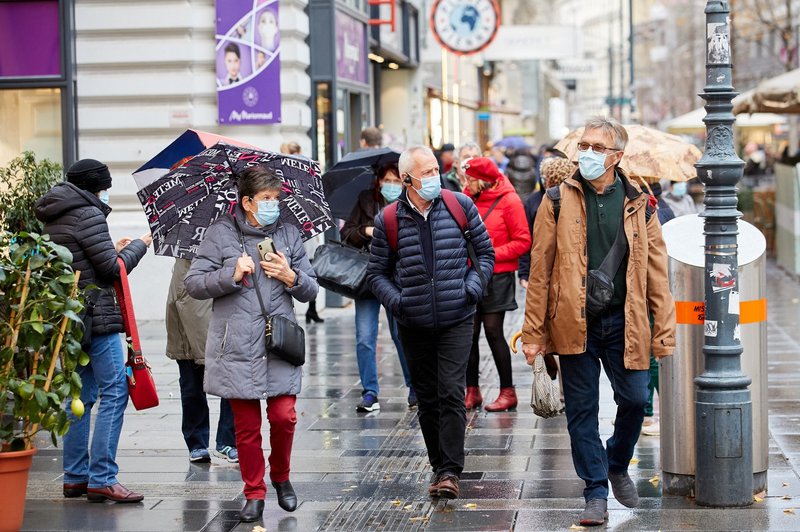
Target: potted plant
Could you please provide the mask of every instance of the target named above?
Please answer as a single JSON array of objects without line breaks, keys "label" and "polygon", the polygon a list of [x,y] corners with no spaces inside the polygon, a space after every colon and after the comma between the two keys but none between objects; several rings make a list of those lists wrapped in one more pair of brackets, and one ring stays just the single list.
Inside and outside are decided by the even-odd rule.
[{"label": "potted plant", "polygon": [[[69,427],[68,408],[77,416],[82,415],[82,405],[80,401],[81,381],[76,369],[79,363],[88,364],[88,355],[82,352],[80,342],[82,335],[79,315],[83,308],[82,297],[78,289],[79,272],[73,272],[71,252],[35,231],[41,227],[32,214],[35,199],[61,177],[56,164],[36,162],[31,154],[25,154],[0,171],[0,201],[3,205],[0,235],[0,495],[4,508],[0,515],[0,530],[16,530],[22,526],[28,472],[35,450],[34,441],[48,432],[54,445]],[[30,231],[20,230],[25,227],[33,227]]]}]

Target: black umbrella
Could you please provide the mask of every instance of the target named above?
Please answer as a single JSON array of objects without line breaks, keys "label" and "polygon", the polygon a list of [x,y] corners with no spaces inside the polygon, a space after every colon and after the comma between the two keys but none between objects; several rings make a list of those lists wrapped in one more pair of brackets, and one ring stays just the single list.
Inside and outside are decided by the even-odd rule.
[{"label": "black umbrella", "polygon": [[192,258],[204,236],[205,231],[220,215],[231,212],[239,199],[235,176],[248,167],[260,165],[272,168],[283,181],[281,196],[281,221],[298,227],[304,241],[332,227],[330,211],[321,186],[319,163],[308,159],[219,143],[195,156],[138,192],[138,196],[144,207],[153,236],[155,250],[157,254],[183,258]]},{"label": "black umbrella", "polygon": [[327,200],[334,218],[348,219],[356,205],[359,193],[375,186],[376,174],[377,169],[386,164],[398,164],[400,153],[388,148],[377,148],[348,153],[322,176],[322,182]]}]

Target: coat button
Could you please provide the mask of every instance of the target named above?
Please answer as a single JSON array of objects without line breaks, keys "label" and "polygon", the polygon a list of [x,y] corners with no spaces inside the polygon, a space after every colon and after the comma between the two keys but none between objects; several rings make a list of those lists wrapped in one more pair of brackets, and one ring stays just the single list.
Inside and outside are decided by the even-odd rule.
[{"label": "coat button", "polygon": [[263,359],[265,360],[267,358],[266,355],[263,355],[262,358]]},{"label": "coat button", "polygon": [[267,393],[265,391],[263,394],[262,392],[262,397],[266,398],[267,397]]}]

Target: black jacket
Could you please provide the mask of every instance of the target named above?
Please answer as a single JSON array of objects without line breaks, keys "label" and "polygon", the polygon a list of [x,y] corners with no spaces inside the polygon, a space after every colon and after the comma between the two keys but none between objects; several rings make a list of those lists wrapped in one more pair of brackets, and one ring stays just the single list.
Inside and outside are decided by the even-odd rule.
[{"label": "black jacket", "polygon": [[73,253],[73,269],[82,271],[79,286],[96,285],[97,289],[88,295],[94,305],[92,325],[93,334],[98,335],[124,332],[120,309],[113,286],[114,281],[119,278],[118,256],[122,258],[129,273],[147,252],[147,245],[141,240],[135,239],[117,254],[114,243],[110,236],[106,218],[112,210],[94,195],[65,181],[56,185],[35,203],[35,216],[45,224],[44,230],[53,241],[68,248]]},{"label": "black jacket", "polygon": [[376,215],[367,278],[370,289],[387,309],[402,323],[408,327],[431,328],[446,328],[457,324],[472,316],[485,289],[476,268],[480,267],[485,279],[491,279],[495,258],[491,240],[472,200],[460,193],[454,193],[465,212],[479,264],[469,265],[466,243],[460,228],[440,197],[436,199],[426,220],[412,208],[404,190],[399,200],[397,211],[398,232],[396,257],[389,247],[384,220],[385,209]]}]

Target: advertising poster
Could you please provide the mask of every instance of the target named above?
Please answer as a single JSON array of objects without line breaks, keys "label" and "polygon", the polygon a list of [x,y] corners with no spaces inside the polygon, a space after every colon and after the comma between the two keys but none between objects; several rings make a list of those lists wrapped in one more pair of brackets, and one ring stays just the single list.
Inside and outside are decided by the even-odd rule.
[{"label": "advertising poster", "polygon": [[365,24],[337,10],[335,15],[336,37],[336,72],[339,79],[351,81],[364,84],[368,84],[367,64],[366,29]]},{"label": "advertising poster", "polygon": [[280,36],[278,28],[279,0],[226,0],[216,2],[217,23],[216,28],[216,76],[218,99],[218,119],[220,124],[256,124],[277,123],[281,121],[280,66]]}]

